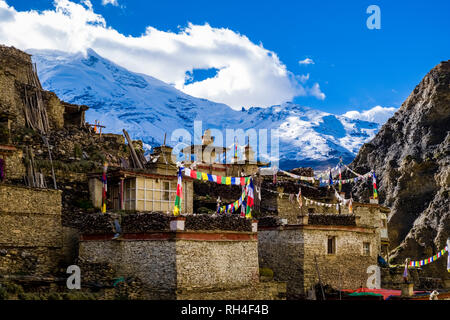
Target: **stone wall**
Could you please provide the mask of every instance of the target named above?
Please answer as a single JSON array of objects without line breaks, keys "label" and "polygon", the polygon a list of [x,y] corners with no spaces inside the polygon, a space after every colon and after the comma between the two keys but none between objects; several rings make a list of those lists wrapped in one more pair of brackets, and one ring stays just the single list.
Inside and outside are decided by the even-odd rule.
[{"label": "stone wall", "polygon": [[80,241],[79,254],[79,259],[86,263],[110,263],[117,271],[119,276],[130,276],[139,278],[146,287],[147,291],[152,292],[155,299],[174,299],[176,288],[176,241],[159,240],[148,241],[144,240],[126,241],[118,241],[104,240],[102,241]]},{"label": "stone wall", "polygon": [[45,91],[43,93],[44,104],[45,102],[49,122],[51,129],[56,130],[61,130],[64,126],[64,116],[65,108],[58,97],[53,92]]},{"label": "stone wall", "polygon": [[242,241],[203,241],[181,240],[176,242],[176,255],[177,287],[179,290],[192,289],[210,290],[219,289],[228,289],[253,285],[259,282],[258,245],[256,240]]},{"label": "stone wall", "polygon": [[303,280],[304,244],[304,237],[303,232],[299,229],[273,229],[271,230],[260,230],[258,233],[258,241],[259,263],[261,268],[268,268],[272,270],[274,274],[274,280],[279,281],[285,281],[287,284],[287,298],[293,298],[304,293]]},{"label": "stone wall", "polygon": [[[379,239],[373,229],[353,226],[316,226],[307,225],[303,226],[288,226],[272,228],[265,228],[258,233],[260,267],[273,269],[275,280],[287,282],[287,297],[291,299],[303,298],[307,290],[318,283],[318,275],[315,260],[315,256],[322,283],[330,285],[334,288],[358,289],[361,285],[365,286],[368,276],[366,272],[369,265],[377,265],[377,257],[379,245]],[[336,254],[327,254],[327,248],[328,237],[336,237]],[[363,242],[370,242],[370,256],[365,256],[363,252]]]},{"label": "stone wall", "polygon": [[48,273],[55,270],[59,262],[60,251],[63,244],[61,218],[61,191],[35,189],[5,185],[0,185],[0,273],[15,273],[19,272],[30,274]]},{"label": "stone wall", "polygon": [[10,113],[15,119],[12,124],[12,131],[16,128],[25,126],[25,121],[23,113],[23,103],[18,93],[16,83],[21,83],[26,84],[30,83],[29,75],[32,70],[31,60],[31,56],[21,51],[11,47],[0,46],[0,89],[0,106],[2,110]]},{"label": "stone wall", "polygon": [[112,236],[104,235],[84,235],[80,242],[79,259],[85,263],[110,263],[122,276],[138,278],[144,285],[149,297],[157,299],[170,299],[181,298],[194,299],[208,296],[212,298],[240,297],[241,299],[252,298],[252,291],[250,287],[258,288],[254,293],[257,297],[271,299],[276,297],[270,289],[262,290],[268,286],[260,286],[259,279],[258,246],[256,234],[249,232],[204,231],[190,231],[174,232],[162,231],[158,232],[139,234],[124,234],[120,240],[110,240]]},{"label": "stone wall", "polygon": [[[328,228],[324,230],[313,229],[305,231],[304,235],[305,243],[305,251],[303,267],[304,271],[304,288],[308,289],[313,285],[318,283],[318,274],[316,268],[314,257],[317,256],[317,262],[322,282],[331,286],[336,289],[357,289],[362,286],[365,287],[368,279],[367,268],[371,265],[377,265],[379,241],[374,233],[369,230],[356,230],[352,228],[348,230],[344,230],[336,228]],[[336,254],[327,254],[327,242],[329,236],[336,237]],[[363,252],[363,242],[370,242],[370,255],[365,256]]]},{"label": "stone wall", "polygon": [[215,291],[184,291],[177,293],[177,300],[281,300],[285,299],[286,293],[286,282],[279,282],[273,281],[271,282],[262,282],[250,286],[234,288],[235,289],[227,289]]},{"label": "stone wall", "polygon": [[2,155],[0,153],[0,158],[3,158],[5,161],[5,181],[12,181],[19,180],[23,181],[23,177],[25,176],[25,166],[23,162],[23,154],[22,150],[17,150],[6,153]]}]

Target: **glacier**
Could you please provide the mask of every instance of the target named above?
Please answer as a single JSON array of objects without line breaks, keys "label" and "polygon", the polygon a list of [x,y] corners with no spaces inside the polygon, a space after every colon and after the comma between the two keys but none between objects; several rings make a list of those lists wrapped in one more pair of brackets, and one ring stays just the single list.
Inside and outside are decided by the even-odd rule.
[{"label": "glacier", "polygon": [[[283,169],[305,166],[321,169],[335,165],[342,156],[343,162],[351,162],[362,145],[372,139],[380,128],[382,124],[332,114],[289,102],[266,108],[254,107],[237,111],[226,105],[188,95],[178,90],[171,85],[150,76],[132,72],[100,56],[90,48],[86,53],[69,53],[52,50],[28,50],[37,66],[38,74],[45,89],[54,92],[63,100],[73,104],[86,105],[90,107],[86,114],[87,121],[91,123],[98,119],[108,132],[121,134],[123,129],[127,130],[133,139],[141,139],[147,147],[152,147],[163,144],[165,133],[168,137],[167,145],[176,144],[170,138],[173,131],[182,128],[194,134],[194,121],[202,121],[203,130],[210,128],[220,130],[225,138],[225,129],[279,129],[279,166]],[[262,155],[259,160],[266,160]]]}]

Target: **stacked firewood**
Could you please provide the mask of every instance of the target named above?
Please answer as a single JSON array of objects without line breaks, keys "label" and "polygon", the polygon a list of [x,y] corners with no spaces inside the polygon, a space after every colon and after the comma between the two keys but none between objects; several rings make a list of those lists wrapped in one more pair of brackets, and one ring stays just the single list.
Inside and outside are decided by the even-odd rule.
[{"label": "stacked firewood", "polygon": [[88,214],[83,217],[81,223],[81,230],[83,234],[112,234],[116,232],[114,225],[114,217],[109,214],[102,214],[97,213],[93,214]]},{"label": "stacked firewood", "polygon": [[122,220],[122,228],[123,232],[128,233],[143,233],[153,231],[166,231],[170,229],[170,216],[160,213],[141,213],[139,214],[132,214],[124,216]]},{"label": "stacked firewood", "polygon": [[37,74],[35,65],[32,65],[32,68],[29,73],[29,84],[24,86],[24,93],[23,97],[24,111],[26,123],[28,127],[42,134],[48,133],[49,129],[49,122],[47,112],[44,103],[42,95],[42,91],[43,89],[38,77]]},{"label": "stacked firewood", "polygon": [[333,215],[315,214],[310,214],[308,220],[308,224],[315,225],[332,225],[351,226],[355,226],[356,224],[355,216],[353,215],[339,215],[331,214]]},{"label": "stacked firewood", "polygon": [[185,230],[215,230],[232,231],[236,231],[251,232],[252,230],[251,220],[245,219],[240,217],[239,214],[229,215],[214,216],[204,214],[206,215],[187,215],[186,218]]},{"label": "stacked firewood", "polygon": [[258,227],[277,227],[282,225],[281,218],[276,216],[266,216],[258,219]]}]

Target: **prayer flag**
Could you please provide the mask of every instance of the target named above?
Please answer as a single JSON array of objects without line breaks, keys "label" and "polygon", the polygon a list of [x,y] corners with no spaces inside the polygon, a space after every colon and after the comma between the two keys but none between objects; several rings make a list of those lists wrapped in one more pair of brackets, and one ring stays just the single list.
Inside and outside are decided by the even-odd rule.
[{"label": "prayer flag", "polygon": [[349,213],[352,214],[353,212],[352,201],[352,197],[349,201]]},{"label": "prayer flag", "polygon": [[373,197],[374,199],[378,199],[377,184],[375,172],[373,172],[373,195],[374,193]]},{"label": "prayer flag", "polygon": [[302,208],[303,204],[301,190],[301,188],[299,188],[299,191],[297,196],[297,200],[299,204],[299,208]]},{"label": "prayer flag", "polygon": [[181,212],[181,207],[182,193],[183,195],[182,188],[182,178],[181,167],[179,170],[178,177],[176,194],[174,210],[173,211],[174,216],[179,216]]},{"label": "prayer flag", "polygon": [[102,213],[106,213],[106,209],[107,191],[107,175],[108,164],[106,161],[104,164],[102,178],[103,185],[102,188]]}]

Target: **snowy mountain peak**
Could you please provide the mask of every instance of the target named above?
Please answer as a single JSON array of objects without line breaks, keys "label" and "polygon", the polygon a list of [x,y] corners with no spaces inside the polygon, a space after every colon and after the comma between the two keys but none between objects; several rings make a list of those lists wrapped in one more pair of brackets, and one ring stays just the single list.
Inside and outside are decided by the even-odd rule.
[{"label": "snowy mountain peak", "polygon": [[229,129],[278,129],[280,133],[280,166],[287,169],[299,166],[308,166],[321,167],[335,164],[342,155],[344,161],[351,161],[362,144],[372,138],[381,126],[376,123],[330,114],[289,102],[267,108],[253,107],[247,110],[236,111],[226,105],[190,96],[159,80],[143,74],[134,73],[98,55],[94,50],[90,49],[85,54],[81,53],[72,54],[48,50],[28,50],[37,64],[40,79],[44,88],[55,92],[61,99],[74,104],[83,104],[91,107],[86,116],[88,121],[92,123],[96,120],[107,126],[107,131],[120,134],[125,128],[134,139],[141,139],[147,144],[153,146],[162,144],[165,132],[170,136],[173,131],[181,127],[192,133],[195,120],[201,120],[204,128]]}]

